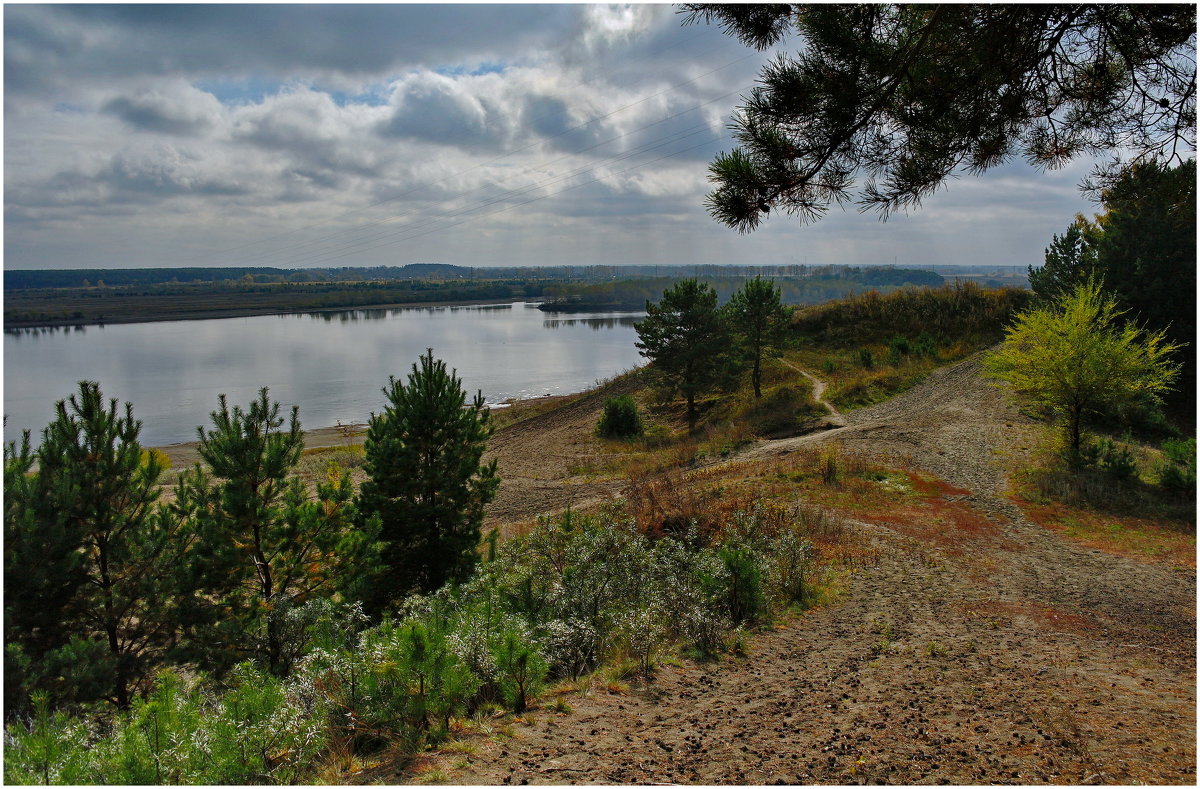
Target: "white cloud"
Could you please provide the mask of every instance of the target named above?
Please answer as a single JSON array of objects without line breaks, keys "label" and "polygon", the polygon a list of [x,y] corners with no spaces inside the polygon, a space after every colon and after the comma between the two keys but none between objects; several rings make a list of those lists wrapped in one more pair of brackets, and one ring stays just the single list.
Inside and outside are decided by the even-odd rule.
[{"label": "white cloud", "polygon": [[469,264],[800,262],[805,253],[815,262],[954,262],[964,255],[1006,260],[1040,254],[1049,227],[1064,227],[1074,212],[1085,209],[1071,173],[1038,174],[1016,167],[951,183],[919,212],[881,225],[872,216],[837,212],[811,228],[774,216],[752,236],[741,236],[709,220],[703,209],[708,160],[731,143],[719,139],[739,93],[747,92],[765,58],[708,26],[681,28],[673,7],[656,5],[574,6],[11,6],[5,6],[6,264],[9,268],[126,265],[366,265],[429,261]]},{"label": "white cloud", "polygon": [[222,114],[221,104],[212,94],[198,89],[182,80],[170,80],[165,83],[143,88],[130,95],[118,94],[104,101],[100,111],[117,116],[135,130],[183,136],[197,136],[214,128],[218,123]]}]

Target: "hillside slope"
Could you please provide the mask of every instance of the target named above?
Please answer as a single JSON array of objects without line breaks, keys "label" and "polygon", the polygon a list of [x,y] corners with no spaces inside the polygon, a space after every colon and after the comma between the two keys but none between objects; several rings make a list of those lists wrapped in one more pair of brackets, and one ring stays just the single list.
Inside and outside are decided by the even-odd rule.
[{"label": "hillside slope", "polygon": [[[768,459],[814,443],[836,441],[853,450],[882,454],[945,479],[944,500],[960,514],[933,528],[898,516],[859,523],[863,536],[878,545],[879,562],[850,576],[846,595],[836,603],[807,613],[786,628],[754,637],[747,659],[660,667],[656,679],[624,695],[597,690],[571,701],[571,714],[540,713],[510,741],[485,743],[469,758],[441,765],[450,783],[985,783],[1195,783],[1195,571],[1106,554],[1077,545],[1025,519],[1005,496],[1005,469],[1028,453],[1031,425],[981,373],[977,357],[933,373],[923,383],[889,402],[847,414],[844,428],[754,445],[736,460]],[[531,475],[514,485],[512,504],[540,483],[536,469],[552,472],[571,440],[585,441],[603,396],[551,418],[560,438],[544,446],[523,448]],[[513,470],[521,431],[513,431],[492,446]],[[572,496],[603,489],[575,485]]]}]

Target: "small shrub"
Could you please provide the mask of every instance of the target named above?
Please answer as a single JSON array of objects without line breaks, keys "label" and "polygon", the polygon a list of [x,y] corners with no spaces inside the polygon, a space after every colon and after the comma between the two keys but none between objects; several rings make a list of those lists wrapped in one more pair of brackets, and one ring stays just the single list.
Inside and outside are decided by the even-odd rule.
[{"label": "small shrub", "polygon": [[535,648],[531,647],[519,633],[507,632],[494,655],[506,701],[515,712],[523,712],[527,709],[529,698],[537,693],[548,671],[548,667],[545,661]]},{"label": "small shrub", "polygon": [[628,394],[606,399],[603,411],[596,429],[597,434],[606,438],[627,438],[643,435],[644,429],[635,401]]},{"label": "small shrub", "polygon": [[1159,483],[1166,490],[1177,493],[1194,493],[1196,488],[1196,443],[1194,438],[1183,440],[1169,440],[1163,443],[1162,450],[1168,459],[1158,466]]},{"label": "small shrub", "polygon": [[171,468],[172,464],[171,460],[167,454],[161,450],[154,448],[143,448],[141,452],[141,466],[147,466],[152,458],[157,461],[157,465],[163,470],[167,470]]},{"label": "small shrub", "polygon": [[818,460],[818,470],[824,485],[828,486],[837,485],[840,475],[840,456],[837,450],[832,447],[823,447]]},{"label": "small shrub", "polygon": [[1195,468],[1197,454],[1195,437],[1184,440],[1167,440],[1162,445],[1162,451],[1172,462],[1178,465],[1193,469]]},{"label": "small shrub", "polygon": [[1119,445],[1110,438],[1105,438],[1098,442],[1086,444],[1080,449],[1080,464],[1085,467],[1095,467],[1114,479],[1121,481],[1129,480],[1136,475],[1136,460],[1132,452],[1126,447]]},{"label": "small shrub", "polygon": [[824,412],[812,401],[807,388],[797,385],[785,385],[767,393],[753,404],[746,414],[746,420],[757,434],[770,438],[779,438],[794,435],[800,428],[804,418]]},{"label": "small shrub", "polygon": [[917,338],[912,346],[912,352],[916,355],[923,358],[936,358],[938,354],[937,343],[933,336],[926,332],[922,332]]},{"label": "small shrub", "polygon": [[858,361],[860,366],[865,369],[869,370],[874,368],[874,362],[873,355],[870,349],[865,347],[861,347],[858,352]]},{"label": "small shrub", "polygon": [[1165,490],[1175,493],[1194,492],[1196,487],[1196,477],[1194,469],[1187,469],[1171,463],[1164,463],[1158,467],[1159,483]]},{"label": "small shrub", "polygon": [[838,369],[838,365],[833,359],[827,359],[822,362],[821,369],[827,374],[834,374]]},{"label": "small shrub", "polygon": [[1106,473],[1118,480],[1123,481],[1133,478],[1136,474],[1137,467],[1135,458],[1132,452],[1126,447],[1118,445],[1110,439],[1106,439],[1099,467]]},{"label": "small shrub", "polygon": [[889,361],[894,366],[899,365],[903,357],[909,355],[911,351],[910,343],[906,337],[898,335],[891,338],[888,343],[889,355]]},{"label": "small shrub", "polygon": [[766,599],[763,591],[762,574],[759,558],[750,550],[741,546],[726,546],[719,551],[726,573],[725,601],[728,608],[731,621],[736,624],[757,622],[766,612]]}]

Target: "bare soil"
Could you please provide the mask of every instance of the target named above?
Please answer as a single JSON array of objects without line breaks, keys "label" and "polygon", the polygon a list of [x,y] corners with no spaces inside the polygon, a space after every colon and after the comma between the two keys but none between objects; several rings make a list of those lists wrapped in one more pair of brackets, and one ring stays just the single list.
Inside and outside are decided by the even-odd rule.
[{"label": "bare soil", "polygon": [[581,508],[618,494],[625,483],[619,480],[598,480],[586,471],[591,465],[613,455],[593,433],[607,398],[634,392],[639,384],[627,375],[608,385],[575,397],[563,397],[565,404],[551,410],[497,430],[489,441],[485,460],[496,459],[501,483],[496,497],[488,507],[484,528],[499,527],[510,530],[516,525],[534,521],[540,516],[560,512],[569,507]]},{"label": "bare soil", "polygon": [[[1026,462],[1033,445],[1033,423],[1009,404],[1003,392],[982,378],[977,357],[933,373],[922,383],[891,401],[842,415],[846,426],[751,446],[739,459],[765,459],[828,440],[932,473],[946,482],[944,498],[972,510],[976,523],[950,538],[886,519],[857,526],[880,549],[878,564],[851,573],[841,599],[753,638],[747,657],[659,666],[655,676],[623,692],[609,692],[598,679],[584,695],[569,696],[572,712],[536,711],[511,739],[480,741],[476,753],[423,757],[409,771],[387,775],[386,782],[405,781],[436,767],[451,784],[693,783],[698,784],[984,784],[1194,784],[1196,780],[1196,571],[1084,548],[1026,520],[1007,494],[1006,470]],[[618,484],[588,481],[569,472],[580,456],[601,451],[591,433],[604,398],[599,392],[497,432],[490,451],[499,459],[504,484],[488,518],[509,523],[609,495]]]},{"label": "bare soil", "polygon": [[[598,679],[587,694],[569,696],[570,713],[537,710],[507,740],[479,740],[476,753],[427,755],[405,770],[372,772],[386,784],[410,781],[435,768],[452,784],[620,784],[647,783],[738,784],[1040,784],[1196,784],[1196,577],[1193,569],[1102,553],[1028,521],[1007,495],[1007,471],[1030,462],[1035,428],[981,372],[977,356],[933,373],[924,382],[888,402],[843,414],[833,412],[816,433],[752,445],[734,460],[764,460],[824,441],[926,471],[945,481],[945,498],[974,512],[976,524],[949,537],[899,520],[857,524],[863,538],[878,546],[878,564],[848,574],[841,599],[753,637],[747,657],[659,666],[654,678],[614,694]],[[488,447],[503,481],[486,523],[510,530],[545,514],[596,503],[620,492],[623,483],[592,477],[579,470],[605,458],[605,444],[592,435],[605,398],[638,386],[628,378],[497,430]],[[306,434],[308,447],[359,442],[330,427]],[[178,468],[195,460],[194,444],[165,448]]]}]

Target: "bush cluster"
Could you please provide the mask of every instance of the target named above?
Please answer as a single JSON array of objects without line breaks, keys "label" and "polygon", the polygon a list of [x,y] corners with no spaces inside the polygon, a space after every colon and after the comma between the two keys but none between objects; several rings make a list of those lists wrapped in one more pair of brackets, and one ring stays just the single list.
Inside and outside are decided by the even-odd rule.
[{"label": "bush cluster", "polygon": [[935,288],[905,288],[885,295],[872,291],[816,306],[803,308],[796,313],[792,326],[793,332],[823,342],[842,344],[860,344],[866,342],[884,342],[899,333],[909,337],[917,337],[924,332],[951,337],[965,338],[974,337],[991,342],[1001,340],[1002,328],[1014,314],[1030,303],[1030,292],[1016,288],[984,289],[973,283],[957,282]]},{"label": "bush cluster", "polygon": [[1196,485],[1196,442],[1194,437],[1186,440],[1168,440],[1163,443],[1162,450],[1167,459],[1158,466],[1159,483],[1163,488],[1176,493],[1195,495]]},{"label": "bush cluster", "polygon": [[630,395],[621,395],[606,399],[600,419],[597,426],[597,435],[606,438],[627,438],[643,435],[644,427],[636,403]]},{"label": "bush cluster", "polygon": [[784,518],[760,507],[736,513],[724,527],[702,538],[695,528],[653,539],[616,511],[592,518],[573,515],[541,522],[528,536],[505,543],[466,582],[406,600],[397,617],[370,628],[360,606],[316,600],[282,614],[291,637],[303,645],[285,679],[246,662],[236,667],[220,686],[166,669],[157,674],[152,692],[103,722],[51,712],[43,695],[29,718],[7,725],[4,775],[7,783],[233,784],[302,782],[333,744],[362,751],[400,740],[412,749],[445,736],[452,719],[493,703],[523,711],[549,678],[578,677],[610,661],[629,661],[648,673],[663,650],[676,644],[706,654],[720,652],[735,629],[760,622],[784,606],[807,602],[811,588],[812,550],[800,518]]}]

